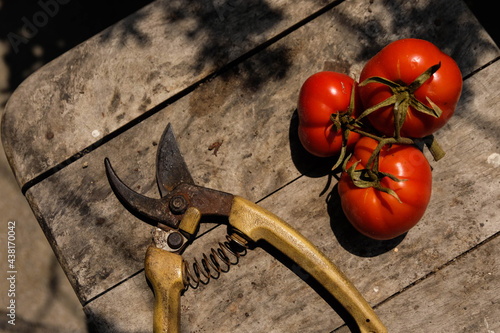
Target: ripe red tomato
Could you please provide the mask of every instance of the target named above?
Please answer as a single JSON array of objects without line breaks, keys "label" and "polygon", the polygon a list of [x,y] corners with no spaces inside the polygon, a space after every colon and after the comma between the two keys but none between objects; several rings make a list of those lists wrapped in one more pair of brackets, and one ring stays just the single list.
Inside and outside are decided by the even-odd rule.
[{"label": "ripe red tomato", "polygon": [[[401,130],[401,136],[416,138],[421,138],[433,133],[444,125],[450,119],[454,112],[462,90],[462,78],[460,70],[453,59],[428,41],[416,39],[402,39],[388,45],[366,63],[360,75],[360,83],[370,77],[382,77],[403,85],[408,86],[419,76],[432,66],[441,63],[441,67],[424,83],[414,92],[415,99],[430,107],[427,97],[442,110],[442,115],[438,118],[416,111],[414,107],[409,107],[407,116]],[[369,108],[385,100],[392,95],[391,88],[379,83],[370,83],[359,87],[359,94],[364,107]],[[394,136],[393,106],[387,106],[372,113],[367,117],[374,127],[387,136]]]},{"label": "ripe red tomato", "polygon": [[[358,231],[367,236],[374,239],[385,240],[394,238],[410,230],[422,217],[430,200],[432,181],[430,165],[422,152],[412,145],[396,145],[384,146],[380,152],[379,171],[389,173],[404,181],[395,181],[386,176],[379,181],[381,186],[395,191],[401,202],[395,197],[372,187],[362,188],[355,186],[348,174],[343,172],[338,184],[338,190],[341,200],[341,206],[347,218]],[[363,137],[357,142],[352,156],[346,165],[346,169],[350,168],[356,161],[361,161],[356,165],[357,170],[366,168],[366,163],[379,142],[367,137]]]},{"label": "ripe red tomato", "polygon": [[[352,78],[344,74],[327,71],[323,71],[312,75],[303,84],[300,91],[298,105],[299,127],[298,132],[300,141],[306,150],[315,156],[326,157],[337,155],[340,153],[342,144],[342,132],[336,130],[331,119],[331,115],[348,110],[351,98],[352,87],[355,81]],[[359,138],[358,133],[350,133],[347,145],[347,149],[352,149],[355,143]],[[353,113],[353,117],[359,113],[357,111],[360,104],[359,99],[355,104],[355,110]]]}]

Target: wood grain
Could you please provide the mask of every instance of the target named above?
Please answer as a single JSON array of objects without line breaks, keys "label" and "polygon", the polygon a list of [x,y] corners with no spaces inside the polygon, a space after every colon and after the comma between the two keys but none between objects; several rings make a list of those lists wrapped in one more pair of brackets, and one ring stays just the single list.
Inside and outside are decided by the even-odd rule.
[{"label": "wood grain", "polygon": [[[491,333],[500,329],[500,292],[498,282],[500,278],[500,265],[498,253],[500,246],[500,238],[497,236],[453,261],[441,269],[433,273],[393,297],[378,307],[376,311],[386,318],[398,318],[386,321],[389,332],[484,332]],[[350,332],[346,326],[334,331],[339,333]]]},{"label": "wood grain", "polygon": [[[500,52],[462,2],[432,1],[383,3],[360,0],[345,1],[244,61],[237,63],[176,101],[152,114],[29,189],[26,195],[42,227],[88,314],[102,332],[147,332],[152,314],[152,295],[141,271],[146,247],[149,243],[151,227],[125,210],[110,189],[104,172],[103,157],[109,157],[119,176],[135,190],[153,197],[158,196],[154,176],[154,166],[157,143],[166,124],[172,123],[181,150],[197,184],[241,195],[260,204],[289,222],[322,250],[344,271],[371,304],[380,304],[380,314],[389,327],[403,327],[397,315],[390,311],[405,303],[391,303],[415,289],[407,287],[417,282],[424,288],[426,277],[476,246],[497,234],[500,228],[498,213],[500,169],[494,158],[499,152],[498,80],[499,62],[492,62]],[[447,155],[433,166],[433,193],[430,206],[422,221],[405,236],[386,242],[374,242],[356,233],[341,212],[335,186],[336,180],[327,176],[332,160],[314,158],[305,152],[298,141],[296,107],[297,94],[304,79],[319,70],[336,70],[356,77],[367,59],[391,40],[408,36],[430,40],[455,58],[466,78],[462,98],[451,122],[436,134]],[[323,297],[319,288],[298,268],[264,244],[241,259],[241,263],[218,280],[194,290],[188,290],[183,297],[183,330],[187,332],[203,331],[274,332],[298,331],[305,332],[331,331],[341,326],[346,319],[333,300]],[[213,246],[224,233],[224,228],[217,228],[205,234],[191,246],[185,256],[195,256]],[[12,147],[11,152],[16,151],[13,166],[27,179],[48,166],[31,169],[29,160],[18,167],[26,151]],[[84,139],[66,137],[69,147],[54,146],[46,152],[62,159]],[[124,124],[115,118],[109,118],[109,131]],[[426,319],[417,315],[411,324],[417,327]],[[216,156],[210,148],[215,142],[222,142]],[[480,325],[484,318],[469,317],[470,322]],[[425,298],[414,300],[415,304],[425,304]],[[449,286],[443,297],[453,296]],[[20,135],[12,130],[6,136]]]},{"label": "wood grain", "polygon": [[[77,154],[82,154],[105,141],[106,136],[140,117],[146,117],[161,103],[169,104],[166,100],[174,101],[208,76],[257,47],[328,4],[328,1],[307,1],[298,3],[285,0],[269,2],[260,0],[252,1],[193,1],[188,4],[182,1],[160,0],[154,2],[54,60],[25,80],[13,94],[8,103],[3,121],[3,139],[6,152],[20,186]],[[270,59],[282,60],[284,55],[279,49],[276,54],[265,49],[260,52]],[[275,62],[275,68],[268,67],[269,61],[261,64],[261,73],[271,73],[282,66]]]}]

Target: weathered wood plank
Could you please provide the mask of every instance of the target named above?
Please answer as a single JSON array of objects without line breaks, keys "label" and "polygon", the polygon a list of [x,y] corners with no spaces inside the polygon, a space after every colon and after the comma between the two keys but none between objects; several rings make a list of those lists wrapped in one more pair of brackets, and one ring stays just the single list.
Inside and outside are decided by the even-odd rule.
[{"label": "weathered wood plank", "polygon": [[[337,22],[338,17],[362,17],[360,11],[364,12],[363,1],[346,3],[316,20],[272,47],[277,50],[288,49],[290,67],[284,75],[262,83],[253,94],[248,94],[247,80],[260,78],[257,66],[268,59],[266,54],[259,54],[235,69],[205,85],[111,141],[88,156],[62,170],[28,192],[28,197],[80,297],[84,302],[136,272],[142,265],[142,254],[149,238],[149,229],[126,212],[110,192],[102,165],[103,158],[109,155],[122,178],[135,187],[140,186],[143,193],[155,196],[154,169],[155,140],[159,138],[166,123],[171,121],[178,135],[180,146],[196,180],[201,184],[243,195],[254,201],[274,191],[300,174],[302,168],[293,163],[301,152],[299,147],[290,146],[291,117],[302,78],[324,66],[336,66],[361,57],[365,49],[338,40],[352,29],[342,23],[331,27],[321,42],[323,55],[311,62],[308,55],[318,50],[318,44],[304,42],[310,36],[324,30],[325,22]],[[224,142],[217,156],[207,150],[208,145],[217,140]],[[361,63],[353,63],[347,69],[352,75]],[[129,231],[118,221],[131,219]],[[381,12],[376,13],[372,12],[367,21],[381,16]],[[77,223],[69,231],[67,223]],[[467,39],[454,45],[467,44]],[[330,48],[329,42],[338,46]],[[469,89],[469,95],[476,91]],[[463,63],[473,63],[469,59]]]},{"label": "weathered wood plank", "polygon": [[[500,273],[500,258],[498,254],[500,250],[500,238],[496,237],[492,240],[452,262],[444,268],[394,297],[377,308],[377,312],[383,317],[388,318],[386,322],[389,332],[486,332],[491,333],[500,330]],[[345,327],[335,332],[349,332],[349,330]]]},{"label": "weathered wood plank", "polygon": [[[260,0],[256,1],[220,2],[215,6],[213,2],[198,1],[185,10],[181,1],[157,1],[60,57],[33,75],[20,86],[10,99],[3,122],[4,141],[7,155],[21,187],[38,175],[93,145],[110,133],[191,85],[322,7],[326,2],[299,2],[275,1],[271,4]],[[345,43],[362,47],[364,52],[353,56],[364,58],[390,40],[406,36],[421,36],[436,42],[460,62],[462,69],[466,72],[492,59],[497,53],[491,41],[469,12],[436,6],[435,10],[443,15],[426,15],[428,2],[417,5],[385,4],[361,2],[351,4],[353,11],[337,16],[337,24],[349,25],[352,31],[345,31],[343,44],[336,41],[330,47],[344,47]],[[268,59],[259,64],[260,81],[279,74],[287,64],[287,50],[264,49]],[[343,54],[337,59],[329,59],[328,63],[342,70],[354,61]],[[389,19],[380,21],[372,13],[380,13],[380,6]],[[456,44],[458,34],[474,37]],[[411,17],[418,17],[419,27],[415,27]],[[249,80],[254,86],[258,80]]]},{"label": "weathered wood plank", "polygon": [[[5,150],[20,186],[47,170],[100,141],[105,136],[197,82],[326,5],[329,1],[307,1],[297,2],[286,0],[269,2],[261,0],[249,1],[192,1],[188,3],[181,1],[161,0],[151,4],[80,45],[50,63],[29,77],[13,94],[6,107],[2,131]],[[269,59],[282,59],[282,54],[263,50]],[[275,71],[265,62],[260,64],[262,73]]]},{"label": "weathered wood plank", "polygon": [[[305,165],[300,158],[304,154],[297,145],[294,130],[296,118],[292,117],[298,90],[304,77],[324,68],[342,70],[355,76],[368,53],[374,36],[365,33],[365,26],[380,26],[381,31],[392,31],[392,26],[383,15],[385,8],[374,4],[367,13],[365,1],[348,1],[313,21],[270,48],[287,50],[289,68],[271,80],[259,83],[259,63],[273,60],[259,54],[203,86],[29,190],[27,195],[81,300],[86,302],[140,270],[150,227],[135,219],[123,209],[109,189],[102,164],[104,156],[110,157],[120,176],[130,184],[149,196],[157,194],[153,180],[155,144],[167,122],[173,122],[182,150],[197,182],[201,184],[243,195],[256,201],[291,181],[304,172],[311,176],[324,176],[320,166],[328,166],[328,161],[307,159],[312,165]],[[491,179],[498,179],[499,169],[487,160],[498,148],[498,138],[487,131],[496,127],[500,121],[489,98],[495,98],[499,65],[495,63],[467,80],[457,116],[437,135],[449,155],[434,166],[435,179],[432,206],[423,221],[406,236],[396,252],[391,250],[398,242],[374,243],[353,235],[344,221],[332,201],[327,205],[319,196],[327,182],[326,177],[314,178],[303,177],[260,203],[290,222],[329,255],[347,274],[372,304],[378,303],[498,231],[497,201],[499,187],[491,187]],[[263,251],[242,258],[242,266],[228,273],[246,277],[234,284],[218,281],[199,289],[203,303],[188,292],[186,296],[188,330],[201,329],[211,331],[226,322],[226,327],[240,330],[241,313],[248,314],[249,331],[273,327],[275,320],[287,318],[277,331],[295,330],[295,325],[305,324],[312,331],[335,328],[342,321],[333,317],[327,304],[302,281]],[[463,40],[454,39],[450,45],[438,39],[432,41],[456,54],[466,75],[482,62],[465,53],[462,46],[478,42],[474,30],[481,36],[481,30],[467,27],[465,23],[473,21],[465,7],[457,3],[447,11],[437,11],[448,2],[432,1],[431,13],[441,13],[440,20],[451,21],[446,15],[462,13],[455,25],[444,24],[424,28],[410,15],[424,15],[410,4],[401,5],[402,15],[415,24],[407,28],[418,37],[430,39],[445,36],[464,28]],[[245,299],[238,304],[238,311],[227,313],[228,303],[220,303],[221,295],[227,300],[237,299],[241,289]],[[361,20],[359,32],[344,24],[347,17]],[[207,149],[210,143],[224,140],[217,156]],[[378,43],[385,43],[396,34],[377,34]],[[97,305],[110,292],[91,303],[93,313],[102,313]],[[141,278],[137,276],[116,288],[131,288],[128,283]],[[468,133],[470,140],[459,139],[460,133]],[[261,306],[274,299],[280,305]],[[258,81],[252,90],[244,83]],[[498,49],[491,46],[490,55],[498,54]],[[453,177],[445,172],[446,168],[455,171]],[[252,292],[252,282],[261,288]],[[314,318],[314,326],[303,318]],[[473,142],[482,143],[478,148],[473,148]],[[310,36],[323,36],[310,42]],[[482,163],[476,163],[471,157],[477,157]],[[260,320],[269,311],[271,316]],[[491,83],[485,89],[483,82]]]},{"label": "weathered wood plank", "polygon": [[[496,238],[475,249],[437,271],[376,308],[377,312],[391,332],[466,332],[495,331],[500,328],[499,313],[500,294],[497,281],[500,277],[500,266],[498,254],[500,243],[500,238]],[[153,296],[146,284],[144,275],[141,273],[84,308],[89,318],[100,332],[148,332],[151,326]],[[240,332],[249,332],[266,326],[261,324],[270,320],[270,311],[262,317],[255,316],[255,313],[247,313],[245,308],[241,308],[241,302],[251,302],[256,295],[247,295],[244,289],[240,294],[226,295],[218,299],[232,310],[224,313],[236,312],[232,320],[239,320],[233,327],[227,327],[227,322],[218,322],[218,318],[210,317],[209,321],[224,328],[222,331],[229,331],[236,328]],[[199,310],[207,306],[208,295],[188,289],[181,300],[182,308],[183,332],[187,332],[208,329],[207,325],[197,326],[196,323],[204,321],[206,310]],[[317,324],[316,320],[312,323],[307,319],[323,317],[336,320],[336,314],[325,312],[323,308],[319,308],[312,313],[300,313],[304,322],[303,326],[288,327],[294,332],[323,331],[318,326],[306,327]],[[240,275],[232,272],[239,267],[233,267],[231,273],[223,276],[220,280],[211,283],[244,283],[234,279]],[[283,328],[288,326],[285,321],[276,321],[272,327],[275,332],[287,331]],[[274,300],[268,306],[283,306],[278,300]],[[344,326],[334,332],[351,332]],[[260,326],[248,324],[252,321],[259,321]],[[136,311],[136,316],[131,317],[127,314]],[[105,318],[115,318],[112,323]],[[243,257],[241,265],[246,265]],[[242,276],[243,281],[249,277]],[[298,298],[295,302],[302,303]],[[272,288],[272,283],[266,287]],[[265,291],[259,290],[260,295]]]},{"label": "weathered wood plank", "polygon": [[[487,128],[471,133],[478,123],[498,123],[499,119],[487,97],[497,93],[481,89],[484,82],[490,82],[490,89],[498,85],[496,74],[500,69],[498,62],[465,81],[468,90],[477,92],[474,97],[465,95],[449,125],[438,134],[448,152],[446,158],[433,164],[434,190],[430,205],[424,219],[403,238],[387,242],[373,242],[356,233],[344,218],[334,191],[327,202],[327,195],[319,196],[327,184],[327,179],[302,177],[260,203],[289,222],[327,254],[351,279],[371,304],[380,303],[437,270],[479,243],[499,232],[498,203],[500,186],[491,182],[500,179],[498,164],[488,163],[489,152],[498,150],[498,140],[491,138]],[[262,250],[258,250],[241,259],[240,267],[233,268],[219,280],[197,290],[189,290],[183,297],[183,320],[185,331],[213,331],[218,327],[223,327],[229,331],[252,331],[272,327],[275,332],[295,331],[312,332],[334,330],[342,321],[328,304],[311,290],[307,284],[307,275],[296,271],[303,281]],[[478,300],[477,308],[485,317],[471,315],[450,325],[457,328],[449,331],[473,331],[474,325],[484,325],[484,317],[494,328],[496,315],[488,315],[488,307],[498,301],[495,282],[498,269],[486,270],[493,275],[483,274],[488,280],[475,281],[458,299],[454,290],[464,285],[463,280],[497,264],[496,250],[486,249],[483,254],[468,254],[466,263],[458,261],[445,269],[445,278],[434,277],[430,282],[421,282],[406,296],[407,291],[396,297],[395,305],[384,304],[377,311],[393,332],[400,332],[408,325],[408,331],[422,332],[441,331],[437,320],[427,321],[431,312],[434,318],[452,316],[441,324],[443,329],[456,318],[453,314],[465,312],[463,308],[452,309],[457,303],[464,304]],[[124,295],[146,294],[144,276],[140,274],[129,283],[125,284],[87,305],[85,310],[103,326],[102,319],[97,317],[107,314],[118,315],[112,305],[115,298],[126,300]],[[139,304],[139,316],[151,317],[151,309],[152,295]],[[125,318],[109,325],[139,329],[133,323],[133,318]],[[439,300],[431,309],[425,311],[428,294]],[[433,287],[434,279],[443,283],[456,274],[456,281],[444,288],[441,283]],[[470,140],[456,144],[454,140],[462,131]],[[458,182],[450,172],[459,173],[463,182]],[[484,143],[474,151],[470,148],[477,142]],[[252,291],[253,284],[261,287]],[[412,319],[401,316],[401,311]],[[438,306],[450,303],[442,309]],[[472,306],[465,305],[471,312]],[[430,290],[423,290],[430,284]]]},{"label": "weathered wood plank", "polygon": [[[445,159],[433,164],[434,190],[430,205],[422,221],[403,238],[388,242],[373,242],[356,233],[343,217],[336,194],[336,187],[332,188],[332,196],[319,197],[327,183],[326,179],[303,177],[259,203],[288,221],[307,237],[312,240],[347,274],[370,303],[377,304],[438,269],[477,244],[498,233],[500,229],[498,213],[500,168],[489,156],[498,151],[499,142],[495,132],[500,118],[493,105],[486,101],[488,96],[496,96],[497,92],[487,92],[500,82],[494,77],[500,69],[500,63],[497,62],[465,81],[467,93],[462,100],[455,116],[438,135],[449,154]],[[302,327],[297,331],[325,331],[333,329],[333,316],[326,310],[319,311],[316,304],[321,303],[305,291],[291,293],[300,300],[296,308],[285,306],[291,297],[289,291],[300,286],[298,282],[268,270],[255,275],[255,279],[266,281],[267,287],[272,290],[270,299],[281,305],[279,309],[275,307],[269,317],[287,317],[286,323],[277,324],[276,331],[293,331],[300,326],[303,318],[316,318],[314,326]],[[215,323],[226,325],[242,322],[237,314],[209,312]],[[391,317],[381,314],[383,320],[394,323],[395,327],[404,327],[397,315]],[[247,307],[240,307],[241,311],[253,315],[255,306],[250,299]],[[214,328],[207,324],[195,322],[207,331]],[[261,265],[270,259],[264,256],[258,260]],[[498,296],[493,294],[487,299],[496,302]],[[425,318],[416,318],[414,327]],[[483,82],[489,82],[490,88],[484,89]],[[457,138],[463,134],[465,138],[457,143]],[[298,307],[302,316],[295,316]],[[489,251],[490,255],[495,256],[495,252]],[[211,290],[205,290],[211,297]],[[197,311],[203,311],[201,304]],[[252,298],[258,298],[257,292]],[[248,330],[257,329],[257,325]],[[229,326],[231,331],[236,326]]]}]

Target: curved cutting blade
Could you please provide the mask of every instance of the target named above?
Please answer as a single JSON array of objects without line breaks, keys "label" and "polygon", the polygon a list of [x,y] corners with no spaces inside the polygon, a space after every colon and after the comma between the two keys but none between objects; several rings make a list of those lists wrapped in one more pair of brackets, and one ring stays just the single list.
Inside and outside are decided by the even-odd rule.
[{"label": "curved cutting blade", "polygon": [[116,174],[107,157],[105,163],[106,172],[111,186],[118,197],[136,213],[142,216],[158,222],[164,222],[165,218],[169,211],[168,205],[168,201],[161,199],[156,199],[147,197],[136,192],[123,183]]},{"label": "curved cutting blade", "polygon": [[156,175],[160,193],[162,197],[166,196],[169,192],[182,183],[194,184],[194,183],[187,166],[181,153],[174,135],[171,124],[169,123],[164,131],[159,143],[156,160]]}]

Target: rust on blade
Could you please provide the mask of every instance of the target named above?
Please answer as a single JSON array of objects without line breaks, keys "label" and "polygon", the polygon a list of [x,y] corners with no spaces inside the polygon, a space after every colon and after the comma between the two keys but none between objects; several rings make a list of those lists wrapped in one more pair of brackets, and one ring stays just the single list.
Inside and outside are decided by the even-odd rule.
[{"label": "rust on blade", "polygon": [[176,140],[174,134],[171,124],[169,122],[159,142],[156,159],[156,175],[160,193],[163,198],[165,196],[170,192],[174,190],[180,183],[194,184],[192,177],[181,153]]}]

